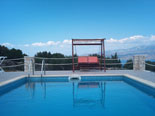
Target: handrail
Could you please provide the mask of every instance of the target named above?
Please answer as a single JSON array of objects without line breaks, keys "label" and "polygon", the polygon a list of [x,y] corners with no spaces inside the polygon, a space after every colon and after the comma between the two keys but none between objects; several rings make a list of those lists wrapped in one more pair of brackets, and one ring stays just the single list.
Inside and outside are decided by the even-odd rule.
[{"label": "handrail", "polygon": [[14,65],[6,66],[2,66],[0,67],[5,68],[14,67],[23,66],[25,64],[17,64],[19,65]]},{"label": "handrail", "polygon": [[[66,58],[50,58],[38,57],[33,57],[36,59],[42,59],[46,60],[46,59],[59,60],[63,60],[68,59],[72,59],[72,57]],[[74,58],[79,58],[77,57],[76,57]]]},{"label": "handrail", "polygon": [[28,72],[28,77],[30,77],[31,69],[31,63],[32,61],[30,59],[28,66],[29,71]]},{"label": "handrail", "polygon": [[44,72],[44,76],[45,74],[45,60],[43,58],[41,66],[41,78],[43,75],[43,70]]},{"label": "handrail", "polygon": [[[46,59],[59,60],[68,59],[72,59],[72,57],[58,58],[54,58],[40,57],[33,57],[36,59],[45,59],[46,61]],[[126,60],[128,59],[115,58],[116,59],[109,58],[105,58],[105,60],[120,60],[118,59],[122,60]],[[8,59],[6,59],[8,57],[5,57],[5,61],[6,60],[19,60],[24,59],[24,57],[20,58]],[[155,60],[155,59],[147,59],[146,57],[146,60]],[[76,59],[79,57],[74,57]],[[98,59],[100,59],[99,57]],[[131,57],[131,59],[132,59],[132,58]],[[103,60],[104,60],[104,59],[103,58]]]},{"label": "handrail", "polygon": [[14,59],[6,59],[4,60],[12,61],[21,60],[25,58],[16,58]]},{"label": "handrail", "polygon": [[[72,63],[60,64],[49,64],[47,63],[43,65],[71,65],[72,65]],[[41,63],[35,63],[35,65],[42,65]],[[77,64],[79,63],[75,63],[73,64]]]},{"label": "handrail", "polygon": [[0,68],[0,72],[4,72],[3,68],[1,66]]},{"label": "handrail", "polygon": [[155,65],[147,63],[144,64],[154,67]]},{"label": "handrail", "polygon": [[[127,63],[106,63],[106,65],[114,65],[127,64],[133,64],[133,62],[129,62]],[[60,64],[51,64],[47,63],[43,65],[73,65],[71,64],[73,63]],[[35,65],[42,65],[41,63],[35,63]],[[76,65],[79,63],[74,63]]]},{"label": "handrail", "polygon": [[[0,56],[0,66],[2,64],[5,59],[6,58],[8,58],[4,56]],[[4,72],[3,68],[1,66],[0,68],[0,72]]]},{"label": "handrail", "polygon": [[[65,59],[71,59],[72,60],[72,57],[69,57],[68,58],[66,57],[66,58],[45,58],[45,57],[34,57],[35,59],[44,59],[44,60],[47,60],[47,59],[52,59],[52,60],[65,60]],[[111,59],[111,58],[110,59],[106,58],[105,60],[119,60],[119,59],[116,58],[116,59]],[[74,57],[74,59],[77,59],[78,57]],[[100,60],[101,58],[98,58]],[[120,60],[122,60],[120,59]],[[104,60],[104,59],[103,59]]]},{"label": "handrail", "polygon": [[123,65],[124,64],[125,65],[130,64],[134,64],[131,62],[129,63],[107,63],[104,65]]},{"label": "handrail", "polygon": [[[28,68],[29,72],[28,70],[29,74],[28,72],[28,76],[29,78],[32,70],[32,72],[33,76],[34,74],[34,63],[32,59],[29,61]],[[31,67],[32,67],[32,68],[31,69]]]},{"label": "handrail", "polygon": [[7,57],[3,56],[0,56],[0,66]]}]

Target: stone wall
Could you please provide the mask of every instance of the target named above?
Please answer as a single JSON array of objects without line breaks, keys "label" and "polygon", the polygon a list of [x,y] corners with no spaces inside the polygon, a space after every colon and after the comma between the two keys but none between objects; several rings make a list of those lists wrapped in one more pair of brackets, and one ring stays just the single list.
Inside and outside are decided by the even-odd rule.
[{"label": "stone wall", "polygon": [[145,56],[139,55],[135,55],[137,56],[133,56],[133,70],[141,70],[141,71],[145,70]]},{"label": "stone wall", "polygon": [[36,71],[35,70],[34,62],[35,63],[34,57],[30,57],[26,56],[24,58],[24,72],[29,72],[29,63],[30,65],[30,72]]}]

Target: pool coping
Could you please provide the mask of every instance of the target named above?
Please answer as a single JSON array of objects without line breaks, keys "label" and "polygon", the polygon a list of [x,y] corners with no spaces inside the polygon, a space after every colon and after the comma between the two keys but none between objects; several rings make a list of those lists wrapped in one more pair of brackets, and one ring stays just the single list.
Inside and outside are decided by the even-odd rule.
[{"label": "pool coping", "polygon": [[4,86],[10,83],[14,82],[23,78],[28,77],[25,75],[21,75],[23,76],[19,76],[9,80],[2,82],[0,82],[0,87]]},{"label": "pool coping", "polygon": [[[143,84],[148,86],[154,89],[155,89],[155,83],[151,82],[152,81],[145,80],[135,76],[127,74],[77,74],[80,76],[125,76],[123,77],[128,78]],[[28,76],[26,75],[21,75],[23,76],[19,76],[9,80],[2,82],[0,82],[0,87],[4,86],[10,83],[14,82],[23,78],[26,78]],[[69,74],[65,74],[67,75],[62,74],[64,75],[44,75],[42,78],[47,77],[52,77],[50,78],[55,77],[61,77],[72,76]],[[31,75],[32,78],[39,77],[41,78],[41,76],[39,75]]]}]

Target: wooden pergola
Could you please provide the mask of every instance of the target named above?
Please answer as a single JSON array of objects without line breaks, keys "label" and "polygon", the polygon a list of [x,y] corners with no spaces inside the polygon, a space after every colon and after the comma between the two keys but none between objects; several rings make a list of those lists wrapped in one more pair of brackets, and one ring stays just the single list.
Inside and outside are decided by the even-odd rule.
[{"label": "wooden pergola", "polygon": [[72,39],[72,67],[73,73],[75,71],[74,60],[74,46],[87,46],[92,45],[97,46],[101,46],[101,63],[100,68],[102,71],[102,61],[104,64],[104,71],[106,72],[105,57],[105,47],[104,42],[105,38],[101,39]]}]

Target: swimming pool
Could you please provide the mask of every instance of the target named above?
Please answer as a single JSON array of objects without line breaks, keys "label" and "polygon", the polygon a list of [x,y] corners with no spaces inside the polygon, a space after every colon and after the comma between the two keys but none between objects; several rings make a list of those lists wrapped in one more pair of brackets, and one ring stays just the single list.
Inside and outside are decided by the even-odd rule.
[{"label": "swimming pool", "polygon": [[49,77],[39,78],[35,77],[31,78],[23,78],[17,81],[4,86],[0,88],[0,116],[59,116],[87,116],[85,115],[94,116],[151,116],[155,116],[155,92],[154,88],[152,88],[143,84],[122,76],[105,76],[107,77],[99,76],[83,76],[80,81],[69,81],[67,77]]}]

